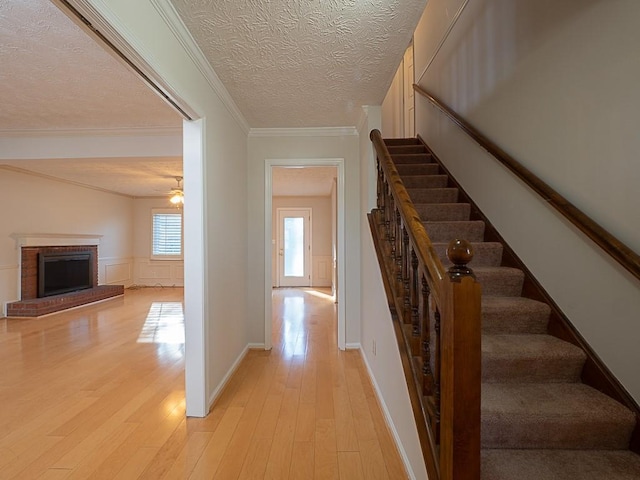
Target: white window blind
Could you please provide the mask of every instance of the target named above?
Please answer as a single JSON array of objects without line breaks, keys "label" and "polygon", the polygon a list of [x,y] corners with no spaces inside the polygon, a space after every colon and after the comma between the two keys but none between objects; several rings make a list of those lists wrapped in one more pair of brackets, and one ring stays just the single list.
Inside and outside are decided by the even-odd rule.
[{"label": "white window blind", "polygon": [[182,255],[182,212],[162,212],[154,211],[152,214],[152,257],[159,258],[180,258]]}]

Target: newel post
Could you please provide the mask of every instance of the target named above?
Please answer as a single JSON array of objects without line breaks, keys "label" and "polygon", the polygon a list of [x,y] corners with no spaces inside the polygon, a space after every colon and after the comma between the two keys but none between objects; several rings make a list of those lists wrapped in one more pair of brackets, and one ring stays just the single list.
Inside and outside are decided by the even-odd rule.
[{"label": "newel post", "polygon": [[446,307],[442,313],[441,336],[442,347],[441,396],[441,422],[440,479],[445,480],[467,480],[480,478],[480,411],[481,377],[481,288],[472,271],[467,265],[473,259],[473,251],[470,242],[455,239],[451,241],[447,249],[447,256],[453,264],[445,281],[445,303]]}]

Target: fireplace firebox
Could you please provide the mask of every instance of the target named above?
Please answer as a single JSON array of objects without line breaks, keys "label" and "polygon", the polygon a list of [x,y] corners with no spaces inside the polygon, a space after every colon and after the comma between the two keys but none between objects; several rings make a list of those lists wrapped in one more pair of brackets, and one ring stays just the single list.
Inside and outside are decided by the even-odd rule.
[{"label": "fireplace firebox", "polygon": [[94,253],[90,252],[68,253],[46,253],[40,252],[38,255],[38,298],[91,288],[93,287],[93,277]]}]

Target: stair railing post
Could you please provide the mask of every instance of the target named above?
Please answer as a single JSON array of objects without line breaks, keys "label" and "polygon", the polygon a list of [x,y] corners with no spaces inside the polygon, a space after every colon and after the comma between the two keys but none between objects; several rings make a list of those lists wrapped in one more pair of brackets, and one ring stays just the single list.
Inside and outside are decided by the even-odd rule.
[{"label": "stair railing post", "polygon": [[481,377],[481,289],[471,269],[467,267],[473,256],[471,244],[463,240],[454,240],[449,244],[447,255],[453,266],[449,269],[446,283],[443,314],[441,321],[441,424],[440,455],[441,480],[480,479],[480,411]]}]

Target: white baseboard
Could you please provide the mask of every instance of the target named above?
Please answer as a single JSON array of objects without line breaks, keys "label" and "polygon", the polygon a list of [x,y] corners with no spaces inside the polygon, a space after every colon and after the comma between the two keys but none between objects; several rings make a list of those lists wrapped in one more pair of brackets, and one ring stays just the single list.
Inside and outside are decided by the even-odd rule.
[{"label": "white baseboard", "polygon": [[230,379],[237,369],[239,365],[249,351],[249,345],[247,345],[236,359],[222,380],[217,387],[212,393],[209,398],[207,407],[209,411],[214,403],[222,392],[224,388]]},{"label": "white baseboard", "polygon": [[407,455],[400,440],[399,434],[396,429],[389,411],[385,403],[382,395],[366,357],[364,350],[360,347],[360,351],[370,379],[374,388],[376,395],[382,410],[387,424],[390,429],[406,470],[409,479],[416,480],[416,476],[412,469]]},{"label": "white baseboard", "polygon": [[259,349],[264,350],[266,349],[266,347],[265,343],[249,343],[247,346],[247,348],[251,350],[251,349],[255,350]]},{"label": "white baseboard", "polygon": [[346,349],[348,350],[357,349],[362,351],[362,347],[360,343],[346,343],[345,348]]}]

